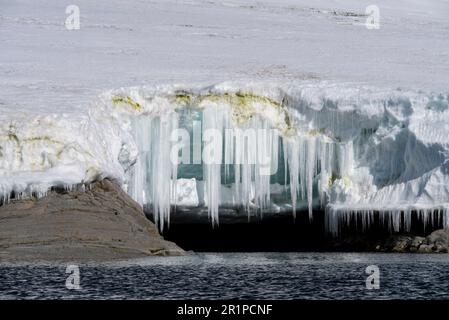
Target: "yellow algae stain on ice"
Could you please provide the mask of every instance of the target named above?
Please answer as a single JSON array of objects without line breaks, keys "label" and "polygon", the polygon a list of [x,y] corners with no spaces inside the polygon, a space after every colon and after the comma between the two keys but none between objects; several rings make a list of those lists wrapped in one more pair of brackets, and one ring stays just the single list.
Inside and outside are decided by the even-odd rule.
[{"label": "yellow algae stain on ice", "polygon": [[115,105],[122,104],[126,104],[131,106],[134,110],[139,111],[143,108],[142,107],[139,103],[135,101],[129,96],[113,96],[112,99],[113,104]]}]

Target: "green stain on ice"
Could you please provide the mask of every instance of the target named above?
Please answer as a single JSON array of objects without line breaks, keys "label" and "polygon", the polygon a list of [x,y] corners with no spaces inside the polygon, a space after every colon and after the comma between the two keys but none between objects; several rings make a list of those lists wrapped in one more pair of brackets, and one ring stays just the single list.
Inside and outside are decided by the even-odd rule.
[{"label": "green stain on ice", "polygon": [[347,187],[349,187],[353,184],[352,183],[351,179],[347,176],[341,176],[334,172],[332,172],[327,182],[327,186],[328,188],[332,187],[336,180],[341,180],[343,184]]},{"label": "green stain on ice", "polygon": [[58,144],[62,145],[65,143],[55,140],[48,136],[37,136],[39,137],[35,137],[23,139],[23,141],[27,143],[42,142],[46,142],[52,144]]},{"label": "green stain on ice", "polygon": [[14,141],[17,145],[20,145],[20,142],[18,137],[15,133],[9,132],[8,134],[8,138],[10,141]]},{"label": "green stain on ice", "polygon": [[135,101],[129,96],[117,96],[117,95],[112,97],[112,101],[114,105],[122,104],[126,104],[131,106],[134,110],[139,111],[143,108],[142,107],[139,103]]},{"label": "green stain on ice", "polygon": [[280,107],[281,103],[275,100],[265,96],[261,96],[248,92],[238,92],[234,95],[238,98],[238,103],[244,106],[245,106],[251,103],[257,102],[271,105],[275,107]]},{"label": "green stain on ice", "polygon": [[278,101],[269,97],[255,94],[251,92],[240,91],[234,92],[226,92],[220,93],[210,92],[197,94],[183,90],[179,90],[169,97],[170,102],[180,106],[181,107],[203,107],[208,105],[206,104],[217,104],[221,103],[230,105],[232,110],[232,116],[234,123],[241,124],[248,122],[257,112],[256,105],[260,105],[264,108],[270,107],[275,109],[283,115],[286,126],[284,130],[286,134],[293,129],[291,123],[289,115],[283,101]]},{"label": "green stain on ice", "polygon": [[14,152],[15,154],[15,161],[18,163],[22,163],[23,159],[22,148],[20,141],[16,133],[16,127],[12,122],[9,126],[9,128],[8,132],[6,136],[9,141],[13,141],[16,145]]},{"label": "green stain on ice", "polygon": [[327,187],[330,188],[338,178],[339,179],[341,178],[334,172],[332,172],[330,177],[329,178],[327,182]]},{"label": "green stain on ice", "polygon": [[184,106],[189,105],[198,105],[202,103],[212,102],[217,103],[221,102],[225,102],[229,103],[234,106],[243,107],[251,107],[252,104],[257,103],[261,103],[271,105],[275,107],[281,107],[281,103],[273,99],[264,96],[260,96],[250,92],[240,92],[240,91],[233,93],[223,92],[225,93],[215,93],[195,94],[191,92],[183,90],[178,90],[171,96],[169,98],[171,102],[178,103]]},{"label": "green stain on ice", "polygon": [[185,107],[192,105],[193,100],[193,95],[186,91],[180,90],[175,93],[174,97],[171,97],[170,101],[178,105]]},{"label": "green stain on ice", "polygon": [[324,135],[325,133],[325,128],[320,128],[318,129],[313,129],[309,131],[309,135],[316,136],[320,135]]}]

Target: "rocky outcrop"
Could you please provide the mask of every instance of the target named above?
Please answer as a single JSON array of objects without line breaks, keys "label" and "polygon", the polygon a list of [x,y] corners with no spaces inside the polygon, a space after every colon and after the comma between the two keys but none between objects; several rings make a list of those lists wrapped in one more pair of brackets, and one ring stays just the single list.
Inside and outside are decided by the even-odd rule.
[{"label": "rocky outcrop", "polygon": [[440,229],[434,231],[426,237],[407,234],[399,234],[383,237],[379,236],[375,237],[375,236],[364,237],[362,236],[348,237],[332,240],[330,246],[326,246],[333,251],[367,251],[390,252],[424,253],[445,253],[449,252],[449,230],[444,229]]},{"label": "rocky outcrop", "polygon": [[431,234],[425,237],[417,236],[407,236],[405,235],[396,237],[392,237],[388,239],[383,246],[378,249],[384,251],[401,252],[407,252],[430,253],[434,252],[441,253],[447,253],[449,250],[449,231],[444,229],[440,229],[432,232]]},{"label": "rocky outcrop", "polygon": [[0,207],[0,262],[75,261],[103,261],[143,257],[154,255],[179,255],[185,252],[173,243],[164,240],[159,234],[154,224],[146,218],[140,206],[135,202],[116,184],[108,180],[104,180],[94,184],[86,191],[53,190],[46,197],[39,199],[32,199],[16,200]]}]

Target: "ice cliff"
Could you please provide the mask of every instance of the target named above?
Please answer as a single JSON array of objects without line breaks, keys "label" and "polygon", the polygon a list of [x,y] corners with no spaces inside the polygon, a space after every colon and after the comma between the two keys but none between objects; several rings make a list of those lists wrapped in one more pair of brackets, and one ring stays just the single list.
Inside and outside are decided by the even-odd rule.
[{"label": "ice cliff", "polygon": [[449,226],[449,94],[382,89],[352,84],[338,84],[330,82],[306,81],[295,83],[222,83],[208,87],[191,85],[168,85],[128,88],[105,92],[89,109],[88,113],[74,118],[65,114],[0,116],[0,202],[8,201],[10,197],[43,196],[52,187],[67,187],[89,183],[106,177],[116,180],[138,202],[152,212],[161,230],[170,223],[170,213],[178,207],[206,207],[212,224],[219,224],[220,208],[236,208],[244,212],[256,211],[260,214],[272,212],[305,212],[312,220],[315,209],[325,210],[328,231],[337,235],[343,225],[355,220],[367,228],[377,214],[393,230],[410,228],[412,211],[424,221],[440,219],[445,226]]}]

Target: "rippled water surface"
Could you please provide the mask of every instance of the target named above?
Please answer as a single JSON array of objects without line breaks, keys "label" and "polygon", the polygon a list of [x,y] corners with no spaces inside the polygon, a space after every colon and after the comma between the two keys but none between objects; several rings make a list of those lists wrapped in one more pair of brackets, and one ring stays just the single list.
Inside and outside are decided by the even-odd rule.
[{"label": "rippled water surface", "polygon": [[[66,286],[66,265],[51,266],[45,265],[24,265],[20,266],[0,265],[0,298],[7,299],[23,298],[30,299],[60,298],[105,299],[226,299],[234,298],[249,299],[417,299],[434,299],[449,298],[449,255],[444,254],[438,255],[358,253],[201,253],[183,257],[160,257],[126,261],[100,265],[80,265],[80,290],[69,290]],[[368,290],[366,286],[366,268],[371,265],[378,265],[380,273],[380,288]]]}]

